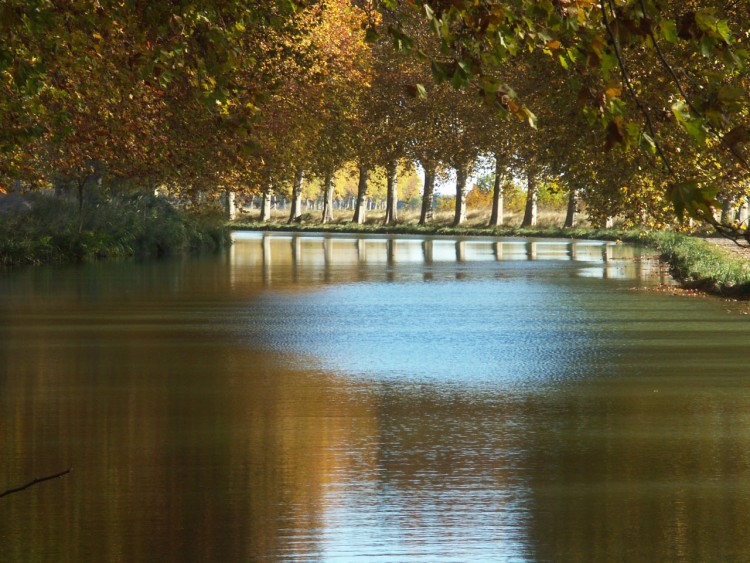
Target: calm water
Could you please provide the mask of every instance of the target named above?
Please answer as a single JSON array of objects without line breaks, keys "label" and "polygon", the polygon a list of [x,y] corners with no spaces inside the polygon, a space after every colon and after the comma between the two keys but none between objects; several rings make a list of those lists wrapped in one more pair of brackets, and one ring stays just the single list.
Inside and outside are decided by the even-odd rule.
[{"label": "calm water", "polygon": [[750,561],[750,370],[747,363],[750,328],[743,306],[644,290],[666,280],[656,264],[631,246],[592,242],[293,236],[241,234],[226,256],[152,263],[114,263],[0,273],[0,490],[71,467],[73,474],[0,499],[0,560],[13,562],[356,561]]}]

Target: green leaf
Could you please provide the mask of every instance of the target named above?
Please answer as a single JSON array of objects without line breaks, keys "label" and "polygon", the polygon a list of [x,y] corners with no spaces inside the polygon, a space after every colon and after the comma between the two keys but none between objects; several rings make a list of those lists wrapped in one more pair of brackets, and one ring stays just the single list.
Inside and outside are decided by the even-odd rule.
[{"label": "green leaf", "polygon": [[728,44],[732,42],[732,34],[727,20],[719,20],[716,26],[716,30],[721,38]]},{"label": "green leaf", "polygon": [[469,77],[460,65],[460,62],[455,68],[455,70],[451,78],[451,83],[454,88],[458,89],[469,84]]},{"label": "green leaf", "polygon": [[433,59],[431,62],[431,70],[434,80],[438,83],[444,82],[448,77],[448,70],[446,65]]},{"label": "green leaf", "polygon": [[700,40],[699,45],[701,54],[705,57],[710,57],[712,53],[715,46],[715,42],[709,35],[704,35]]},{"label": "green leaf", "polygon": [[687,131],[694,140],[700,145],[705,145],[706,137],[706,132],[701,120],[695,120],[686,122],[684,125]]},{"label": "green leaf", "polygon": [[684,102],[677,102],[672,105],[672,111],[677,121],[690,135],[697,144],[704,145],[706,140],[706,131],[702,119],[694,117],[690,112]]},{"label": "green leaf", "polygon": [[677,26],[675,21],[665,19],[660,22],[659,27],[660,32],[662,37],[668,42],[673,43],[677,41],[678,37],[677,30]]},{"label": "green leaf", "polygon": [[614,54],[607,52],[603,52],[601,59],[601,69],[605,80],[609,79],[611,70],[618,67],[618,62],[616,57]]},{"label": "green leaf", "polygon": [[390,26],[388,30],[389,33],[393,39],[394,48],[399,51],[407,51],[411,49],[414,45],[414,41],[402,31],[398,27]]},{"label": "green leaf", "polygon": [[481,87],[484,92],[494,94],[498,92],[501,88],[501,83],[495,79],[487,77],[484,77],[481,83]]},{"label": "green leaf", "polygon": [[701,187],[696,179],[691,179],[673,185],[668,188],[668,194],[673,204],[677,216],[681,221],[684,220],[685,213],[696,219],[704,219],[711,216],[714,210],[718,205],[716,198],[719,191],[718,185],[710,185]]}]

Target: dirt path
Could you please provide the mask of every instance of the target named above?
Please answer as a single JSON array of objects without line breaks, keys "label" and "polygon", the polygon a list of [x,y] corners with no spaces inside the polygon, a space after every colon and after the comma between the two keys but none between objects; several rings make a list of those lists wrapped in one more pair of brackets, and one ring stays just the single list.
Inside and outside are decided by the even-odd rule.
[{"label": "dirt path", "polygon": [[746,260],[750,260],[750,246],[746,243],[742,243],[739,245],[732,241],[723,237],[711,237],[706,239],[707,241],[727,250],[740,257]]}]

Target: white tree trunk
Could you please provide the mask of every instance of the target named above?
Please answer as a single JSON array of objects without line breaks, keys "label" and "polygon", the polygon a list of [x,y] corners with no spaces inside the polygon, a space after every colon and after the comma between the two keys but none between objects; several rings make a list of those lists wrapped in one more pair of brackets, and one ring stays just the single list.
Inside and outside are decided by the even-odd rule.
[{"label": "white tree trunk", "polygon": [[265,191],[264,189],[262,196],[261,211],[259,219],[260,222],[266,222],[270,220],[271,214],[271,207],[272,191],[269,186]]},{"label": "white tree trunk", "polygon": [[455,212],[453,226],[455,227],[460,225],[466,221],[466,190],[467,172],[465,167],[461,166],[456,169],[457,178],[456,183],[456,189]]},{"label": "white tree trunk", "polygon": [[304,171],[300,166],[296,170],[292,190],[291,209],[288,222],[290,223],[299,221],[302,214],[302,199],[301,192],[304,175]]},{"label": "white tree trunk", "polygon": [[358,224],[364,224],[366,217],[366,201],[367,183],[369,168],[365,165],[361,165],[359,169],[359,177],[357,199],[353,221]]},{"label": "white tree trunk", "polygon": [[527,198],[525,212],[521,226],[522,227],[529,227],[537,225],[538,209],[538,187],[533,173],[531,170],[527,170]]}]

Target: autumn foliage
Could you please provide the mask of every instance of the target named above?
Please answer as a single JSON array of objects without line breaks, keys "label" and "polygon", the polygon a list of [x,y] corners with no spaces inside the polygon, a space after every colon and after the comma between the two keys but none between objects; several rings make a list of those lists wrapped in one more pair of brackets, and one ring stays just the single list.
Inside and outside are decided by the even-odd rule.
[{"label": "autumn foliage", "polygon": [[[5,0],[0,13],[0,186],[6,189],[53,187],[83,194],[91,185],[134,186],[204,202],[230,190],[244,197],[343,198],[340,176],[344,169],[359,173],[355,198],[403,199],[402,170],[419,170],[422,187],[422,222],[429,222],[435,183],[456,177],[456,223],[462,222],[468,208],[498,206],[492,191],[471,190],[472,182],[486,174],[489,160],[500,187],[516,182],[531,195],[537,185],[554,183],[574,207],[578,200],[597,223],[613,217],[654,226],[674,225],[689,216],[712,224],[726,234],[745,236],[740,214],[728,212],[717,221],[718,207],[736,211],[747,194],[748,168],[745,148],[749,141],[748,3],[563,0],[530,1],[294,0],[149,2],[142,0]],[[395,203],[386,216],[395,221]]]}]

